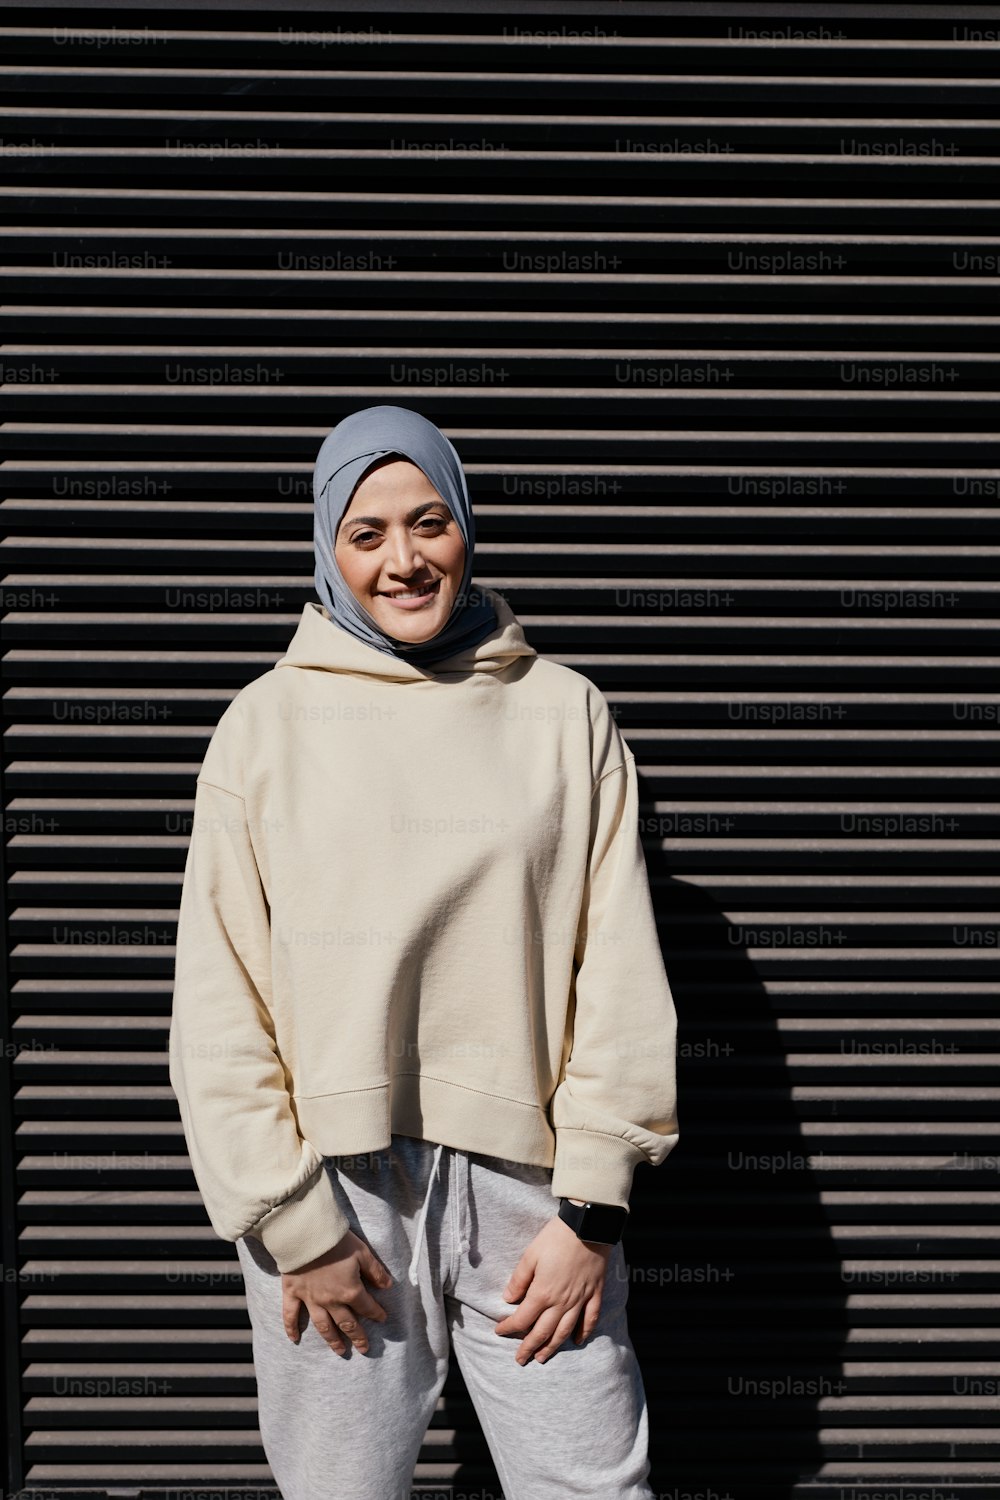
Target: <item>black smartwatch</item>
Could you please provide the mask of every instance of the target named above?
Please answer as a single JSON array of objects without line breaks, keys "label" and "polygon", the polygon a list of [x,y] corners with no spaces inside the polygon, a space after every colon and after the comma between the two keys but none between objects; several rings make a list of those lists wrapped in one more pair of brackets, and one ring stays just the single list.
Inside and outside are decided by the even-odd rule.
[{"label": "black smartwatch", "polygon": [[589,1202],[581,1205],[574,1203],[568,1198],[561,1198],[558,1217],[570,1226],[581,1240],[613,1245],[620,1241],[630,1210],[618,1206]]}]

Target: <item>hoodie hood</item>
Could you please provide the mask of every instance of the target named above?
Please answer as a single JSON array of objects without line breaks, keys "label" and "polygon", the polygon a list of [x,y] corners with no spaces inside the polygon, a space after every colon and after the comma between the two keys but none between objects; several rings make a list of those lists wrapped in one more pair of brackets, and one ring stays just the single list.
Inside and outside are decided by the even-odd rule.
[{"label": "hoodie hood", "polygon": [[478,643],[425,668],[365,643],[336,624],[325,605],[312,600],[305,604],[297,629],[284,656],[274,663],[274,667],[303,667],[400,682],[423,681],[478,672],[502,674],[520,658],[537,657],[537,652],[527,641],[518,620],[502,595],[479,584],[479,590],[495,608],[497,627]]}]

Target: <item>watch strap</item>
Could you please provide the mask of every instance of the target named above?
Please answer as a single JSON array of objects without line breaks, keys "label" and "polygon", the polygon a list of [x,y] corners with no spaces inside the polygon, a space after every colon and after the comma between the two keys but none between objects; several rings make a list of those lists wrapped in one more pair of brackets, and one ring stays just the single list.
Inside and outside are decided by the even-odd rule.
[{"label": "watch strap", "polygon": [[561,1198],[558,1216],[584,1241],[616,1245],[621,1239],[629,1214],[629,1209],[618,1206],[587,1202],[581,1205],[574,1203],[568,1198]]}]

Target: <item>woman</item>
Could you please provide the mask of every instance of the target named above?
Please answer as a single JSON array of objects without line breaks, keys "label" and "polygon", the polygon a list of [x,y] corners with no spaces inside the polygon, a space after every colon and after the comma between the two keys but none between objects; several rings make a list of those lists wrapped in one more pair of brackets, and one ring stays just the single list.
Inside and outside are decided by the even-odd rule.
[{"label": "woman", "polygon": [[251,1318],[262,1444],[284,1500],[383,1500],[405,1494],[454,1348],[508,1500],[649,1500],[646,1396],[626,1325],[627,1273],[621,1241],[635,1165],[661,1163],[677,1142],[674,1009],[662,962],[639,835],[635,765],[604,697],[584,675],[537,656],[501,594],[471,587],[476,532],[464,474],[456,449],[432,423],[406,408],[379,405],[347,416],[322,443],[314,473],[317,603],[307,602],[286,656],[235,695],[213,734],[200,772],[179,916],[169,1067],[196,1179],[215,1232],[237,1244]]}]

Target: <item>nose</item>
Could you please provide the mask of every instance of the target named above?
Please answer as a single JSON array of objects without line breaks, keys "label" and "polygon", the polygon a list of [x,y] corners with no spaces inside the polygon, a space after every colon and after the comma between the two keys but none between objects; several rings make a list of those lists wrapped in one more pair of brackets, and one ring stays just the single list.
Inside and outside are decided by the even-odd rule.
[{"label": "nose", "polygon": [[409,577],[424,565],[419,546],[405,526],[391,529],[389,545],[388,566],[405,577]]}]

